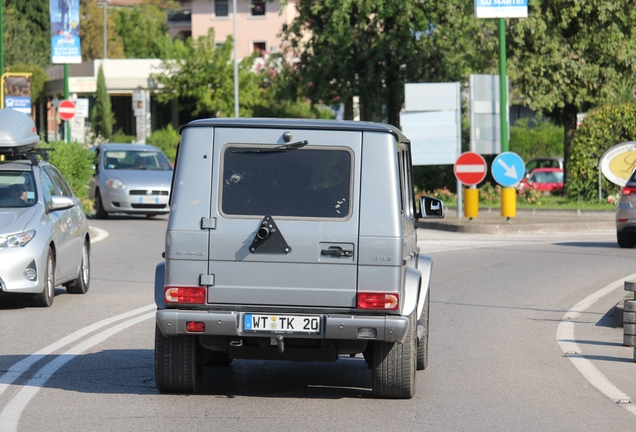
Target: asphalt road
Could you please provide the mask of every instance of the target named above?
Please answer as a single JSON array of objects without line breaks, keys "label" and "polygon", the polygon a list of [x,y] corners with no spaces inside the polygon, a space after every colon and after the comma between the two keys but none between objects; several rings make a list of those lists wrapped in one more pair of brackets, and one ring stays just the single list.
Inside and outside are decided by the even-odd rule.
[{"label": "asphalt road", "polygon": [[[154,322],[152,284],[155,264],[161,260],[167,219],[119,218],[102,221],[90,220],[91,225],[109,235],[93,245],[91,289],[85,296],[70,295],[58,287],[53,307],[37,310],[18,300],[0,300],[0,431],[206,430],[275,431],[360,430],[572,431],[630,430],[636,421],[631,404],[617,403],[636,391],[632,350],[622,345],[622,332],[607,326],[611,307],[623,297],[622,278],[635,276],[634,251],[617,248],[614,231],[490,235],[420,229],[420,247],[434,259],[431,299],[430,367],[418,373],[417,394],[413,400],[378,400],[371,397],[371,377],[362,358],[342,357],[337,363],[236,361],[228,368],[206,368],[202,395],[159,395],[154,384],[153,357]],[[606,380],[599,383],[595,369]]]}]

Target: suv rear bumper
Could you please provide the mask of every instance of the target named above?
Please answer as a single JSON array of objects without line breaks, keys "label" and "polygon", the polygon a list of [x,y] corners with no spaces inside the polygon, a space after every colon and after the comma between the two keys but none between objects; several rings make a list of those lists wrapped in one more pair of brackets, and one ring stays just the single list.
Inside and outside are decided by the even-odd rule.
[{"label": "suv rear bumper", "polygon": [[[319,334],[297,334],[285,332],[261,332],[243,331],[240,322],[242,313],[230,311],[200,311],[167,309],[157,310],[156,321],[158,326],[164,336],[191,335],[208,335],[246,337],[268,337],[279,334],[289,338],[351,340],[372,340],[402,343],[406,337],[409,321],[408,317],[390,315],[386,316],[363,316],[323,314],[323,332]],[[201,322],[205,323],[205,331],[194,333],[186,331],[186,323],[190,321]],[[358,329],[370,329],[376,329],[376,337],[360,337]]]}]

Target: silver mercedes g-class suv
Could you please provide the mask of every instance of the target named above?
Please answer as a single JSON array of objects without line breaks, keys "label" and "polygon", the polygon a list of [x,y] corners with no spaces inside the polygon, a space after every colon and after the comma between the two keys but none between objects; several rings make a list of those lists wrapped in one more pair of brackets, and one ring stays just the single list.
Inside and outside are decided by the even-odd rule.
[{"label": "silver mercedes g-class suv", "polygon": [[416,232],[419,217],[444,217],[444,204],[435,198],[421,197],[417,210],[413,190],[409,140],[396,128],[384,124],[338,121],[273,119],[208,119],[192,121],[182,127],[174,175],[164,257],[155,274],[156,327],[155,342],[155,380],[161,392],[189,393],[199,391],[203,365],[227,366],[235,359],[266,359],[312,361],[336,361],[338,356],[362,354],[372,372],[373,394],[385,398],[412,398],[415,393],[415,371],[426,368],[428,351],[429,289],[432,259],[419,253]]}]

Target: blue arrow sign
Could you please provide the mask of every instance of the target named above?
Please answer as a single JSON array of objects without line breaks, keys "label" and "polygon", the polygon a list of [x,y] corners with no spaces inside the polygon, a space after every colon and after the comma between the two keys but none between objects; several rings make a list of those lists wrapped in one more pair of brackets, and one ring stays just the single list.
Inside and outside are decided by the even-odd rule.
[{"label": "blue arrow sign", "polygon": [[512,152],[505,152],[498,155],[493,161],[491,170],[494,180],[502,186],[507,187],[517,184],[522,178],[525,172],[525,165],[520,156]]}]

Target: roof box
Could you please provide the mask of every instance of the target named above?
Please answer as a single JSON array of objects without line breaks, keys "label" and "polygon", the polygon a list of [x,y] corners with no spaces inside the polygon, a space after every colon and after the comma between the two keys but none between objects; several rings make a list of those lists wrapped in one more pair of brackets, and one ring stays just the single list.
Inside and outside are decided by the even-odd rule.
[{"label": "roof box", "polygon": [[0,109],[0,154],[14,154],[18,152],[35,148],[39,141],[39,137],[33,120],[27,115],[18,111],[10,109]]}]

